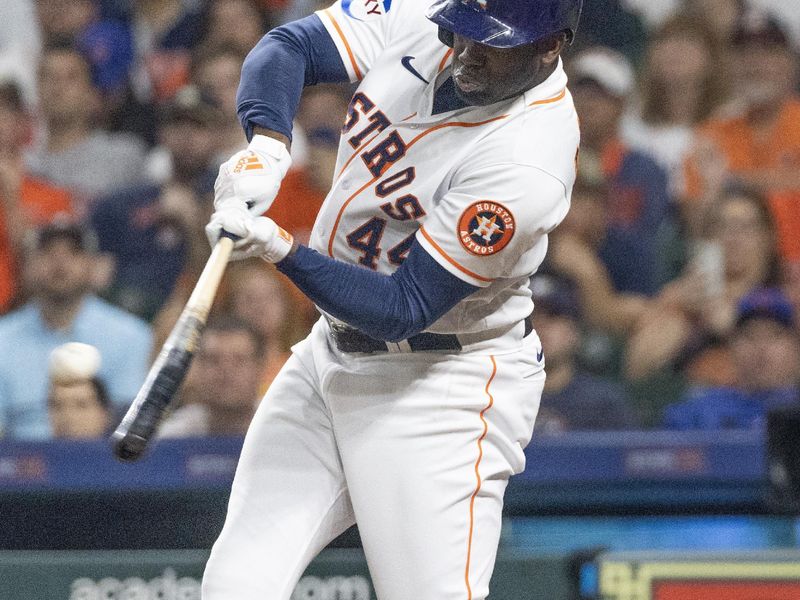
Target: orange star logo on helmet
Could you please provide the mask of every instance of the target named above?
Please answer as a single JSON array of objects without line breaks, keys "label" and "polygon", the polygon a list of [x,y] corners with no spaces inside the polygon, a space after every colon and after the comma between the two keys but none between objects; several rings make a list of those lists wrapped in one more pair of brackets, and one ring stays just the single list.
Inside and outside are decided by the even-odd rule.
[{"label": "orange star logo on helmet", "polygon": [[515,221],[511,212],[498,202],[483,200],[470,205],[462,214],[459,220],[458,231],[459,240],[464,248],[472,254],[480,256],[492,255],[502,250],[511,240],[515,231]]}]

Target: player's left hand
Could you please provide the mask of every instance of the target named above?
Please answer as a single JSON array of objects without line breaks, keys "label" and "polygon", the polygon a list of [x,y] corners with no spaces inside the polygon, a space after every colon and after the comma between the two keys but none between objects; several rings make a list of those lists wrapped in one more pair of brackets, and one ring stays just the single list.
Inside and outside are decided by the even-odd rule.
[{"label": "player's left hand", "polygon": [[293,236],[281,228],[271,219],[266,217],[255,217],[246,209],[241,206],[232,203],[215,211],[205,229],[209,241],[213,247],[218,240],[223,230],[240,238],[235,242],[231,260],[238,260],[254,257],[260,257],[271,263],[277,263],[284,259],[292,249],[293,241]]},{"label": "player's left hand", "polygon": [[236,153],[221,166],[214,186],[215,192],[214,207],[219,209],[225,206],[237,205],[244,206],[255,216],[261,215],[270,207],[278,192],[283,178],[292,164],[291,158],[285,145],[277,140],[260,134],[254,136],[247,149]]}]

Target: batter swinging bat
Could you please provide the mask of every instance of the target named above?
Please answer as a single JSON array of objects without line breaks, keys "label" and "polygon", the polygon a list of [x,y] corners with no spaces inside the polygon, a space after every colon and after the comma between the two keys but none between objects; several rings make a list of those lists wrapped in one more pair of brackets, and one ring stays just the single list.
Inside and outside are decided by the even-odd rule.
[{"label": "batter swinging bat", "polygon": [[223,232],[204,268],[200,277],[181,315],[149,371],[145,381],[123,419],[112,436],[115,456],[124,461],[134,461],[140,458],[175,395],[187,372],[219,285],[233,248],[235,236]]}]

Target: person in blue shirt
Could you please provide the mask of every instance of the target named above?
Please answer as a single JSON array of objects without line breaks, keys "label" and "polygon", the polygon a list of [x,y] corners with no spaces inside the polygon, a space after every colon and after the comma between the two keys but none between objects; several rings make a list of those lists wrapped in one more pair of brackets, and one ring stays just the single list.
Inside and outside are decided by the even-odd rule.
[{"label": "person in blue shirt", "polygon": [[742,299],[738,307],[737,322],[729,343],[731,359],[738,375],[738,383],[732,387],[712,387],[691,389],[683,401],[667,407],[665,414],[665,425],[672,429],[743,429],[765,427],[768,413],[773,410],[800,406],[800,338],[795,327],[795,317],[792,305],[779,289],[767,288],[753,291]]},{"label": "person in blue shirt", "polygon": [[24,270],[24,277],[32,294],[32,299],[18,310],[0,318],[0,430],[6,438],[27,439],[46,439],[52,436],[47,407],[48,387],[47,364],[51,351],[66,342],[75,341],[94,345],[101,353],[101,366],[97,376],[107,383],[111,403],[119,408],[132,400],[146,376],[152,344],[151,329],[145,322],[98,298],[92,292],[92,282],[96,260],[96,244],[93,234],[77,225],[66,221],[57,220],[39,231],[31,242]]}]

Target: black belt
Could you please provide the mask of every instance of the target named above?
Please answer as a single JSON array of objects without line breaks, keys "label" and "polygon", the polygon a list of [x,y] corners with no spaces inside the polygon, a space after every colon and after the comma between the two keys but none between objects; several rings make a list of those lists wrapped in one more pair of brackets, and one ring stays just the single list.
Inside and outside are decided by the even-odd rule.
[{"label": "black belt", "polygon": [[[390,347],[388,343],[371,337],[353,328],[335,323],[330,323],[331,336],[338,350],[347,353],[365,353],[390,352]],[[462,346],[456,334],[420,333],[405,340],[412,352],[437,351],[460,351]],[[525,328],[523,337],[527,337],[533,330],[533,325],[531,315],[524,319]]]}]

